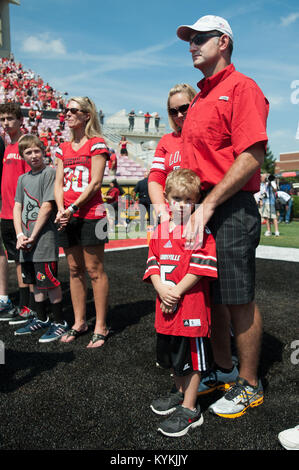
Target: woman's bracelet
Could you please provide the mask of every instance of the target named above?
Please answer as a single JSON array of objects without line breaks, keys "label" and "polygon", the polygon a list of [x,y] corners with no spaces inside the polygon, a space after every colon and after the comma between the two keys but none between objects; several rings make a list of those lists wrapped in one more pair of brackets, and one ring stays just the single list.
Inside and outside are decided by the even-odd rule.
[{"label": "woman's bracelet", "polygon": [[16,237],[18,238],[25,235],[23,234],[25,233],[21,232],[17,234]]},{"label": "woman's bracelet", "polygon": [[72,214],[80,209],[79,208],[79,207],[73,204],[69,204],[71,205],[66,209],[69,210]]}]

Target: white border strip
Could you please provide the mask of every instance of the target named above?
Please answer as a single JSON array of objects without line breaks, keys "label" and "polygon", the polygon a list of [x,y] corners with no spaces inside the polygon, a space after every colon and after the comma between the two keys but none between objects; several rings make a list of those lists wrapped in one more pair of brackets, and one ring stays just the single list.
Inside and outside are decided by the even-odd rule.
[{"label": "white border strip", "polygon": [[257,247],[256,254],[256,258],[271,259],[281,261],[299,262],[299,249],[294,248],[290,248],[278,247],[261,245]]}]

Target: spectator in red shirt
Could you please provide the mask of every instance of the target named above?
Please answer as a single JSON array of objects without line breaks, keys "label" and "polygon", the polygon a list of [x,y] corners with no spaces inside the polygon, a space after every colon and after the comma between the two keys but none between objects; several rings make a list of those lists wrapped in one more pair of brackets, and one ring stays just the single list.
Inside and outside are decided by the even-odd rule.
[{"label": "spectator in red shirt", "polygon": [[111,177],[116,175],[117,167],[117,157],[115,152],[113,149],[109,149],[110,158],[108,162],[109,173]]},{"label": "spectator in red shirt", "polygon": [[61,130],[64,130],[65,126],[65,114],[62,112],[58,114],[59,124]]},{"label": "spectator in red shirt", "polygon": [[53,98],[50,100],[50,103],[51,109],[57,109],[58,107],[57,101]]},{"label": "spectator in red shirt", "polygon": [[148,113],[150,112],[148,112],[144,114],[145,122],[144,120],[145,126],[145,132],[148,132],[149,128],[150,119],[152,116]]},{"label": "spectator in red shirt", "polygon": [[[240,416],[251,407],[259,405],[263,402],[263,389],[257,373],[262,333],[262,319],[254,300],[255,280],[255,251],[260,235],[260,218],[253,194],[259,190],[260,170],[264,158],[267,140],[266,123],[268,112],[268,102],[254,81],[235,70],[231,60],[233,44],[233,34],[230,26],[226,20],[217,16],[208,15],[191,24],[178,27],[177,34],[180,39],[189,42],[194,66],[202,72],[205,77],[198,84],[200,91],[189,108],[182,132],[183,142],[182,166],[194,170],[200,177],[206,196],[193,216],[186,233],[187,241],[192,241],[197,233],[207,224],[216,240],[219,279],[213,284],[212,309],[212,345],[216,365],[211,374],[200,383],[199,394],[208,393],[223,386],[223,383],[236,383],[229,392],[210,407],[210,411],[220,416],[232,418]],[[233,364],[231,354],[231,325],[232,325],[240,362],[239,372]]]},{"label": "spectator in red shirt", "polygon": [[109,229],[112,230],[113,228],[113,224],[117,225],[118,223],[118,205],[120,194],[120,192],[117,181],[115,178],[113,181],[109,183],[110,188],[105,195],[105,198],[108,204],[109,204],[108,209],[109,213],[108,217],[109,225]]},{"label": "spectator in red shirt", "polygon": [[42,113],[39,111],[37,111],[36,116],[36,123],[37,127],[41,124],[42,118]]}]

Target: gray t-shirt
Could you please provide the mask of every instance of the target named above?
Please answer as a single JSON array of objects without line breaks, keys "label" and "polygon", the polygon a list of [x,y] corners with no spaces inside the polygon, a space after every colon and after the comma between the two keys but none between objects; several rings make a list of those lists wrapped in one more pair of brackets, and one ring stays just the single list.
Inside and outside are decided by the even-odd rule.
[{"label": "gray t-shirt", "polygon": [[[47,166],[38,173],[34,174],[30,171],[24,174],[19,177],[16,192],[15,201],[22,204],[22,230],[25,235],[29,237],[32,232],[42,203],[51,201],[55,201],[54,195],[55,169]],[[58,236],[57,229],[54,223],[55,217],[54,210],[39,234],[38,239],[33,249],[28,252],[20,249],[20,262],[28,261],[41,262],[41,261],[48,262],[58,260]]]}]

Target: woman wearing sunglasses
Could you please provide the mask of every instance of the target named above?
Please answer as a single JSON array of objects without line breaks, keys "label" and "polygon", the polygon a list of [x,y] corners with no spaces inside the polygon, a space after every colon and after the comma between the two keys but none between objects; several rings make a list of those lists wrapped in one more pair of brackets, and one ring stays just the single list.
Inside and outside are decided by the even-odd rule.
[{"label": "woman wearing sunglasses", "polygon": [[109,158],[109,151],[102,136],[96,108],[93,102],[87,97],[71,98],[66,109],[66,121],[69,127],[71,134],[70,142],[65,142],[61,144],[56,153],[57,161],[57,168],[55,186],[55,198],[58,210],[56,219],[60,236],[60,245],[64,248],[70,271],[70,288],[74,314],[74,323],[71,329],[61,338],[62,342],[69,343],[87,331],[86,312],[86,295],[87,291],[86,274],[90,277],[93,291],[96,313],[96,322],[93,336],[87,347],[91,348],[103,346],[108,336],[108,330],[106,324],[106,315],[108,292],[108,279],[103,267],[104,253],[104,245],[107,240],[106,234],[107,230],[106,215],[101,194],[101,186],[107,158]]},{"label": "woman wearing sunglasses", "polygon": [[169,122],[173,132],[165,135],[161,138],[156,149],[148,180],[149,194],[151,201],[155,206],[155,212],[157,216],[163,219],[163,216],[168,217],[168,212],[165,203],[165,199],[163,193],[167,176],[172,171],[180,167],[181,157],[181,149],[182,145],[181,132],[186,115],[190,104],[197,92],[188,84],[177,84],[169,91],[167,103]]}]

